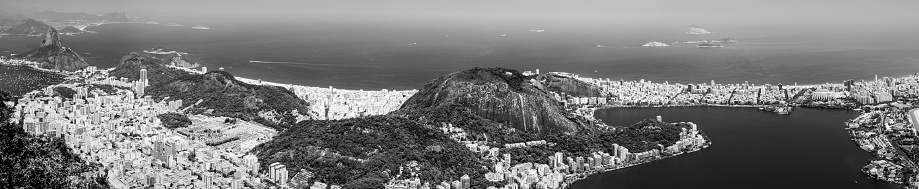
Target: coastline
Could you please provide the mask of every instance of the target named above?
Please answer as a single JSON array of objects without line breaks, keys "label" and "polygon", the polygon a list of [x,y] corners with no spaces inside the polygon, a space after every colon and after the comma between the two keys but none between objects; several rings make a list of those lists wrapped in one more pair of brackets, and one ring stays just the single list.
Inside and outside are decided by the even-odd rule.
[{"label": "coastline", "polygon": [[[595,171],[591,171],[586,173],[570,174],[565,176],[565,180],[560,188],[566,188],[575,182],[583,180],[593,176],[602,174],[623,169],[652,162],[682,155],[700,151],[704,149],[709,148],[712,144],[711,140],[706,140],[706,144],[699,148],[680,153],[667,156],[663,156],[659,158],[650,159],[642,162],[632,163],[625,165],[607,169]],[[708,137],[703,134],[703,136]]]}]

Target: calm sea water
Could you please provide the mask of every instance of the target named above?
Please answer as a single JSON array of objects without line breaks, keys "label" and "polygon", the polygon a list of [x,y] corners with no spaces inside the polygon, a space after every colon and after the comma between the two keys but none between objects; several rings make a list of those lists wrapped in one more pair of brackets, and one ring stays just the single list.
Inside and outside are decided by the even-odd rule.
[{"label": "calm sea water", "polygon": [[[313,86],[332,86],[349,89],[417,89],[429,81],[445,74],[478,66],[497,66],[523,70],[560,71],[576,73],[592,77],[633,80],[644,79],[661,82],[703,82],[740,83],[747,81],[754,83],[814,84],[852,79],[872,79],[875,74],[883,76],[900,76],[919,72],[919,40],[912,30],[882,29],[806,29],[798,27],[758,29],[751,27],[708,26],[709,30],[720,32],[709,35],[686,35],[682,33],[687,26],[683,24],[654,26],[636,25],[521,24],[460,22],[430,23],[269,23],[247,25],[214,24],[211,30],[196,30],[188,27],[136,24],[114,24],[88,28],[99,33],[63,37],[63,43],[79,52],[93,64],[102,67],[113,67],[127,52],[159,47],[191,53],[193,59],[212,69],[222,67],[238,76]],[[696,48],[694,44],[678,44],[663,48],[639,48],[642,44],[652,41],[670,42],[719,39],[729,37],[740,41],[719,49]],[[0,39],[0,51],[7,53],[20,53],[38,46],[40,38],[7,36]],[[528,31],[537,28],[547,30],[540,33]],[[262,61],[271,63],[254,63],[249,61]]]},{"label": "calm sea water", "polygon": [[843,122],[858,115],[855,111],[837,110],[798,109],[789,115],[780,115],[751,108],[697,107],[679,107],[675,108],[620,108],[596,111],[596,117],[611,125],[628,125],[638,120],[660,115],[668,122],[694,122],[706,133],[713,143],[710,147],[699,151],[607,173],[599,174],[575,183],[571,189],[608,188],[801,188],[898,188],[892,184],[867,178],[860,170],[873,156],[862,150],[848,138]]}]

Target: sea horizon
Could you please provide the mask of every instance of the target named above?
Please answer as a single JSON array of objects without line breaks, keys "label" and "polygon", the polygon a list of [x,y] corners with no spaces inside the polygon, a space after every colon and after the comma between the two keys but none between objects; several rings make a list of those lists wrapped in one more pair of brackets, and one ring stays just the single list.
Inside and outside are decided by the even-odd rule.
[{"label": "sea horizon", "polygon": [[[798,85],[832,83],[838,83],[848,79],[867,80],[875,77],[902,77],[919,72],[919,57],[903,52],[919,50],[910,40],[892,43],[887,40],[856,38],[857,34],[841,34],[817,37],[800,34],[722,30],[710,35],[685,35],[675,24],[668,27],[638,27],[634,30],[618,29],[619,35],[603,33],[603,28],[585,31],[572,31],[546,24],[545,32],[531,32],[527,26],[499,26],[480,23],[434,29],[419,28],[408,25],[385,31],[372,31],[376,27],[366,26],[367,33],[358,28],[331,28],[338,25],[301,29],[304,33],[290,32],[258,32],[244,26],[224,25],[211,25],[209,31],[162,25],[136,24],[107,24],[87,28],[96,32],[62,37],[63,42],[78,52],[92,65],[102,68],[114,67],[119,59],[128,53],[159,47],[189,53],[186,57],[212,70],[222,67],[239,77],[306,86],[375,90],[385,89],[402,90],[418,89],[429,81],[450,73],[476,67],[505,67],[521,71],[566,72],[588,77],[678,83],[738,83]],[[0,51],[7,53],[20,53],[31,49],[39,38],[19,36],[0,37]],[[726,48],[710,49],[695,48],[695,44],[671,44],[675,42],[734,38],[737,43],[723,43]],[[640,45],[653,41],[668,43],[670,47],[648,48]],[[371,39],[377,32],[395,36],[390,39]],[[653,31],[648,34],[626,35],[640,33],[641,29]],[[893,33],[885,38],[900,37]]]}]

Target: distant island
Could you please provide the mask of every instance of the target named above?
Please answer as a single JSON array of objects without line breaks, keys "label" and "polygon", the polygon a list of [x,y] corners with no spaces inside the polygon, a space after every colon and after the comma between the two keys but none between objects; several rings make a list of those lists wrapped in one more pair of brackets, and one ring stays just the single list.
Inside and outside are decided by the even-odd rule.
[{"label": "distant island", "polygon": [[649,42],[641,46],[646,47],[666,47],[670,46],[666,44],[661,42],[654,41],[650,42]]},{"label": "distant island", "polygon": [[722,38],[724,39],[710,41],[713,43],[733,43],[737,42],[737,40],[733,38]]},{"label": "distant island", "polygon": [[712,33],[708,31],[707,30],[695,25],[693,25],[689,27],[685,33],[687,34],[694,35],[708,34]]},{"label": "distant island", "polygon": [[703,43],[705,44],[701,44],[697,45],[697,47],[702,48],[720,48],[724,47],[723,45],[719,45],[713,44]]},{"label": "distant island", "polygon": [[71,35],[80,34],[86,32],[82,30],[74,27],[72,26],[66,26],[66,27],[60,30],[59,31],[60,34]]}]

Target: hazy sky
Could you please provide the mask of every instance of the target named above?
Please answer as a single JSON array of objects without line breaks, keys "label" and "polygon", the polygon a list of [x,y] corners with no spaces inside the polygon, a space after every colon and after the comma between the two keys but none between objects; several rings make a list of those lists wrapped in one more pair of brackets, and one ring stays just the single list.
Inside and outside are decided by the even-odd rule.
[{"label": "hazy sky", "polygon": [[277,1],[269,0],[2,0],[0,7],[15,7],[21,10],[49,10],[98,13],[124,11],[130,14],[168,22],[173,19],[239,19],[244,18],[281,20],[292,19],[356,20],[391,19],[458,19],[535,20],[543,19],[586,22],[599,21],[627,22],[634,21],[675,21],[696,23],[713,22],[794,22],[807,24],[886,23],[919,23],[919,1],[915,0],[709,0],[605,0],[601,1],[559,0],[281,0]]}]

